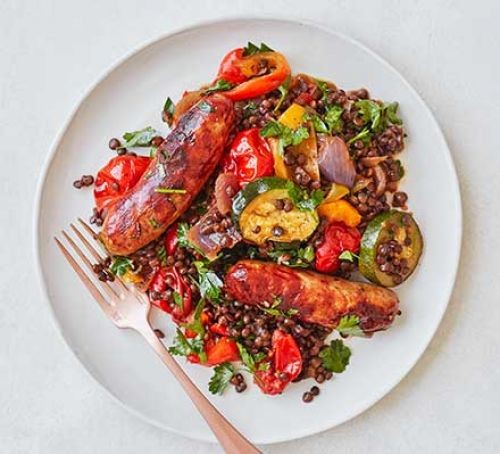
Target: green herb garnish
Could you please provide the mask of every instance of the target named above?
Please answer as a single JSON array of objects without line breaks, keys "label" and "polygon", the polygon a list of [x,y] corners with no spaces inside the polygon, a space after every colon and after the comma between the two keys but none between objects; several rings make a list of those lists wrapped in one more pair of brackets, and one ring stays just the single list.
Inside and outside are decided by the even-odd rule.
[{"label": "green herb garnish", "polygon": [[355,336],[364,337],[365,335],[363,331],[359,326],[360,320],[358,316],[354,315],[344,315],[340,320],[336,328],[338,332],[342,335],[346,336],[350,335],[351,336]]},{"label": "green herb garnish", "polygon": [[205,90],[206,95],[207,94],[220,91],[225,91],[229,90],[235,86],[231,83],[223,79],[219,79],[211,86]]},{"label": "green herb garnish", "polygon": [[288,93],[291,80],[291,76],[289,74],[283,83],[283,84],[278,87],[278,91],[280,92],[280,98],[274,109],[274,112],[277,112],[281,106],[286,97]]},{"label": "green herb garnish", "polygon": [[359,256],[348,250],[345,250],[339,255],[339,259],[342,260],[348,261],[353,263],[356,260],[354,259],[359,259]]},{"label": "green herb garnish", "polygon": [[137,131],[131,132],[127,132],[123,134],[123,139],[126,141],[118,148],[146,147],[150,145],[152,139],[156,136],[161,135],[155,129],[149,126]]},{"label": "green herb garnish", "polygon": [[229,384],[231,379],[235,372],[234,368],[232,364],[227,362],[218,365],[214,367],[214,373],[210,379],[208,387],[210,392],[213,394],[217,394],[221,395],[225,391]]},{"label": "green herb garnish", "polygon": [[193,316],[193,320],[191,323],[182,325],[184,328],[195,332],[202,337],[205,335],[205,329],[203,324],[201,320],[201,316],[203,309],[205,305],[205,300],[201,298],[197,305]]},{"label": "green herb garnish", "polygon": [[201,297],[206,298],[213,302],[217,302],[219,301],[223,284],[222,280],[219,278],[215,272],[207,268],[205,263],[200,261],[192,262],[196,268],[198,272],[198,283],[200,291]]},{"label": "green herb garnish", "polygon": [[362,99],[356,102],[355,105],[358,109],[361,116],[366,123],[370,123],[370,128],[373,132],[378,133],[382,132],[391,124],[402,124],[402,121],[397,114],[398,107],[398,103],[394,102],[389,104],[381,104],[375,101]]},{"label": "green herb garnish", "polygon": [[259,364],[266,358],[266,354],[262,352],[258,353],[255,355],[251,355],[245,347],[241,343],[237,342],[237,346],[239,351],[242,362],[246,367],[249,372],[253,374],[258,370],[262,370]]},{"label": "green herb garnish", "polygon": [[274,52],[274,50],[264,43],[262,43],[258,46],[251,42],[248,42],[247,46],[243,48],[243,56],[248,56],[253,55],[258,53],[269,52]]},{"label": "green herb garnish", "polygon": [[343,127],[343,122],[342,118],[343,108],[337,105],[332,105],[330,106],[326,106],[326,112],[324,118],[325,123],[328,127],[328,132],[334,132],[338,133],[342,131]]},{"label": "green herb garnish", "polygon": [[277,137],[279,140],[279,151],[282,156],[285,147],[292,145],[294,146],[299,144],[310,136],[307,127],[301,126],[295,129],[292,129],[276,121],[272,120],[263,127],[260,131],[260,135],[263,137]]},{"label": "green herb garnish", "polygon": [[165,194],[185,194],[187,191],[185,189],[167,188],[155,188],[154,192]]},{"label": "green herb garnish", "polygon": [[267,254],[270,258],[276,259],[279,264],[283,264],[292,267],[299,267],[308,268],[315,257],[314,248],[309,245],[305,247],[301,247],[294,243],[275,243],[275,247],[273,251],[268,251]]},{"label": "green herb garnish", "polygon": [[175,304],[183,310],[184,306],[183,297],[176,291],[174,291],[173,294],[173,299]]},{"label": "green herb garnish", "polygon": [[330,346],[324,346],[319,355],[322,360],[323,367],[331,372],[340,373],[344,371],[346,367],[349,363],[351,352],[349,348],[343,344],[343,340],[338,339],[331,341]]},{"label": "green herb garnish", "polygon": [[287,183],[288,189],[288,193],[293,203],[299,210],[304,211],[312,211],[316,209],[320,205],[324,198],[324,191],[317,189],[310,192],[300,188],[296,185],[289,181]]},{"label": "green herb garnish", "polygon": [[349,145],[357,141],[358,140],[362,140],[365,145],[368,145],[371,139],[372,133],[371,133],[369,128],[365,127],[364,129],[348,141],[347,144]]},{"label": "green herb garnish", "polygon": [[116,256],[113,261],[113,262],[109,268],[111,272],[115,275],[119,276],[123,276],[126,272],[133,269],[134,265],[133,260],[127,257]]},{"label": "green herb garnish", "polygon": [[258,306],[261,310],[270,315],[277,317],[281,316],[290,318],[291,317],[299,312],[296,308],[291,308],[285,311],[281,310],[279,307],[283,300],[279,297],[275,297],[273,302],[270,307]]},{"label": "green herb garnish", "polygon": [[174,344],[169,348],[169,352],[173,355],[180,356],[187,356],[191,354],[195,354],[199,356],[201,362],[204,363],[207,359],[202,336],[198,336],[190,341],[189,342],[179,328],[176,331],[176,335],[174,339]]}]

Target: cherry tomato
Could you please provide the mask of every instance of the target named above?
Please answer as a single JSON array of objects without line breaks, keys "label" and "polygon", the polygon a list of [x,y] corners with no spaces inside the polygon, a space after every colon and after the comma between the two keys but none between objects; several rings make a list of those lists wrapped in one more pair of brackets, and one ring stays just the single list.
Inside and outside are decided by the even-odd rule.
[{"label": "cherry tomato", "polygon": [[329,273],[337,271],[340,266],[340,261],[339,257],[342,252],[347,251],[354,253],[359,251],[361,235],[357,229],[345,226],[343,223],[333,222],[326,227],[324,234],[324,238],[321,244],[316,248],[315,255],[315,266],[318,271]]},{"label": "cherry tomato", "polygon": [[209,328],[212,333],[217,334],[223,336],[228,336],[229,334],[229,329],[226,325],[222,325],[218,323],[217,323],[210,325],[210,328]]},{"label": "cherry tomato", "polygon": [[96,207],[100,210],[107,207],[129,190],[134,187],[151,162],[151,158],[147,157],[125,155],[123,156],[118,156],[110,160],[107,165],[100,169],[96,177],[94,192]]},{"label": "cherry tomato", "polygon": [[303,364],[300,350],[293,336],[280,330],[275,330],[272,339],[272,346],[273,362],[270,368],[266,370],[256,372],[254,378],[257,384],[265,394],[273,395],[282,393],[286,386],[300,374]]},{"label": "cherry tomato", "polygon": [[[274,51],[262,52],[247,56],[242,55],[244,52],[242,48],[238,48],[231,51],[225,56],[221,63],[216,80],[222,79],[237,85],[233,88],[224,92],[224,95],[235,101],[254,98],[265,94],[279,87],[291,73],[290,68],[286,59],[282,54]],[[267,73],[262,74],[263,67]]]},{"label": "cherry tomato", "polygon": [[178,239],[177,233],[178,229],[178,223],[174,223],[167,231],[165,235],[164,243],[166,251],[168,256],[173,256],[175,253],[177,249]]},{"label": "cherry tomato", "polygon": [[[149,290],[153,292],[162,293],[166,291],[168,287],[171,288],[181,296],[183,304],[182,303],[182,308],[176,305],[172,308],[166,300],[161,299],[155,300],[151,300],[152,304],[166,312],[172,314],[174,321],[179,322],[185,321],[191,312],[192,310],[192,292],[189,285],[175,267],[164,267],[159,269],[153,278],[149,288]],[[167,284],[169,281],[171,285]]]},{"label": "cherry tomato", "polygon": [[258,178],[265,176],[273,175],[274,171],[274,159],[265,139],[261,137],[258,128],[252,128],[241,132],[236,136],[232,143],[229,151],[223,158],[222,166],[224,172],[236,175],[240,185],[250,182]]}]

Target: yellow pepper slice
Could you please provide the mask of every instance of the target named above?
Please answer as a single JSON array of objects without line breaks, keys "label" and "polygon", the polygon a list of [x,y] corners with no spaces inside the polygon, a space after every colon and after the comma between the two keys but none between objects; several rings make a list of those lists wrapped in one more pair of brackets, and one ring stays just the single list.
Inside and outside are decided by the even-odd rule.
[{"label": "yellow pepper slice", "polygon": [[304,115],[307,111],[301,105],[294,103],[279,117],[278,121],[284,125],[292,129],[295,129],[302,125]]},{"label": "yellow pepper slice", "polygon": [[340,184],[334,183],[332,183],[331,187],[324,200],[323,203],[327,203],[335,201],[341,199],[347,195],[348,195],[350,191],[348,187]]},{"label": "yellow pepper slice", "polygon": [[341,222],[350,227],[356,227],[361,221],[361,216],[357,210],[348,202],[344,200],[338,200],[328,203],[323,203],[316,209],[319,215],[326,218],[330,222]]}]

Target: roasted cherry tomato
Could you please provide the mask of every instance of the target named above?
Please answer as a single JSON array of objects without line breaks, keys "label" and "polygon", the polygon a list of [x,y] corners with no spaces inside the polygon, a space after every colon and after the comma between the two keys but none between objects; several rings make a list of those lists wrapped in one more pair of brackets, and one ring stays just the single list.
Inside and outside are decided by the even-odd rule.
[{"label": "roasted cherry tomato", "polygon": [[178,239],[177,233],[178,229],[178,223],[174,223],[167,231],[165,235],[164,242],[165,248],[168,256],[173,256],[175,253],[177,249]]},{"label": "roasted cherry tomato", "polygon": [[224,172],[236,175],[240,185],[250,182],[258,178],[265,176],[273,175],[274,171],[274,159],[265,139],[261,137],[258,128],[252,128],[241,132],[236,136],[232,143],[229,152],[223,157],[222,166]]},{"label": "roasted cherry tomato", "polygon": [[190,286],[174,266],[160,268],[154,276],[149,288],[151,292],[161,293],[165,292],[167,288],[171,288],[181,296],[182,300],[182,309],[180,306],[176,305],[172,308],[166,299],[152,299],[151,303],[166,312],[172,314],[174,321],[179,322],[185,321],[191,312],[192,310],[192,292]]},{"label": "roasted cherry tomato", "polygon": [[215,323],[209,326],[211,327],[209,328],[212,333],[217,334],[223,336],[228,336],[229,334],[229,327],[228,329],[227,325],[222,325],[218,323]]},{"label": "roasted cherry tomato", "polygon": [[147,157],[125,155],[123,156],[118,156],[110,160],[107,165],[100,169],[96,177],[94,192],[96,207],[100,210],[107,207],[135,185],[143,174],[151,162],[151,158]]},{"label": "roasted cherry tomato", "polygon": [[291,70],[285,57],[280,53],[272,51],[266,52],[262,52],[247,56],[243,56],[244,52],[242,48],[231,50],[222,60],[216,80],[222,79],[237,85],[230,90],[224,92],[224,95],[235,101],[261,96],[279,87],[290,74]]},{"label": "roasted cherry tomato", "polygon": [[272,339],[272,344],[273,364],[266,370],[255,372],[255,381],[265,394],[271,394],[269,395],[279,394],[284,390],[287,385],[299,375],[302,369],[302,359],[300,350],[293,336],[280,330],[275,330]]},{"label": "roasted cherry tomato", "polygon": [[324,238],[321,244],[316,248],[315,255],[315,266],[318,271],[328,273],[332,273],[338,270],[340,263],[339,257],[343,251],[349,251],[353,253],[358,253],[360,245],[361,236],[359,232],[356,228],[351,228],[346,226],[342,223],[332,222],[326,228],[324,234]]}]

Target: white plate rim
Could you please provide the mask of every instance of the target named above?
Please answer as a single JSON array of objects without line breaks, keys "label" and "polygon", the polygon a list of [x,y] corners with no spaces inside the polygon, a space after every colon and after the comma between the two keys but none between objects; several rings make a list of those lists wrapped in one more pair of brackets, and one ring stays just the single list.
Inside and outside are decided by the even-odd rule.
[{"label": "white plate rim", "polygon": [[112,390],[102,384],[99,380],[84,364],[66,338],[49,298],[47,286],[43,277],[39,241],[39,225],[43,188],[50,168],[59,145],[82,104],[109,75],[128,60],[146,49],[167,38],[202,27],[237,21],[271,20],[313,27],[342,39],[362,49],[397,76],[419,103],[433,125],[434,131],[442,142],[445,161],[453,184],[452,189],[458,220],[454,259],[455,267],[451,270],[449,282],[446,289],[446,301],[443,305],[434,325],[410,367],[386,386],[380,394],[355,411],[341,423],[332,425],[328,423],[319,426],[315,429],[299,431],[288,437],[270,437],[265,441],[258,444],[267,445],[295,440],[320,433],[346,423],[363,413],[381,400],[405,378],[419,361],[435,335],[449,304],[455,284],[461,257],[463,230],[463,213],[459,181],[456,170],[447,141],[432,111],[417,91],[395,67],[365,44],[344,33],[338,31],[327,25],[310,20],[305,20],[289,14],[279,14],[229,15],[212,19],[196,21],[186,26],[176,27],[169,32],[163,33],[136,46],[117,60],[101,73],[79,96],[56,135],[44,160],[36,188],[32,229],[32,237],[35,256],[35,268],[38,282],[42,292],[42,296],[54,327],[61,337],[63,342],[89,376],[120,406],[144,421],[156,427],[188,438],[211,443],[216,443],[213,439],[190,432],[179,430],[165,425],[147,416],[130,406],[115,395]]}]

